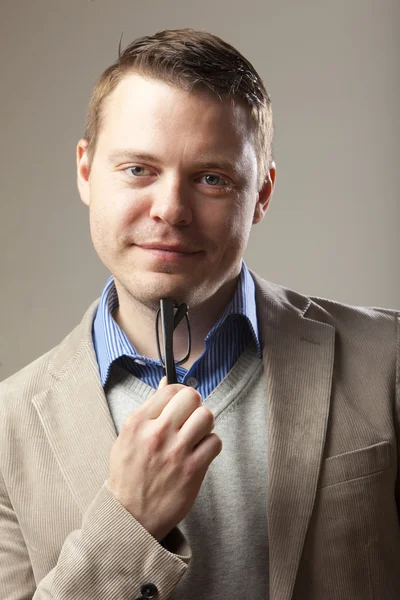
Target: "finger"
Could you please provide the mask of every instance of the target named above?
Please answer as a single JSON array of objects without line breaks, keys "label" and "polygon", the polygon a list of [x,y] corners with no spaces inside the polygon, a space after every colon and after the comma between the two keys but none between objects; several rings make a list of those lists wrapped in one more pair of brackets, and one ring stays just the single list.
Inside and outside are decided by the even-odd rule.
[{"label": "finger", "polygon": [[158,418],[171,399],[181,390],[186,388],[186,386],[179,384],[174,384],[170,385],[166,385],[160,389],[159,389],[142,404],[139,410],[144,418],[153,419]]},{"label": "finger", "polygon": [[199,444],[204,437],[210,434],[214,427],[214,415],[209,409],[204,406],[201,406],[193,412],[183,424],[178,435],[181,443],[192,449],[198,444]]},{"label": "finger", "polygon": [[161,420],[171,426],[176,430],[179,430],[192,413],[201,405],[201,396],[197,391],[190,387],[184,386],[166,405],[160,416]]},{"label": "finger", "polygon": [[204,437],[201,441],[195,448],[192,454],[192,459],[199,465],[203,465],[204,470],[207,470],[212,461],[218,456],[222,449],[222,443],[221,439],[218,435],[214,433],[210,433]]}]

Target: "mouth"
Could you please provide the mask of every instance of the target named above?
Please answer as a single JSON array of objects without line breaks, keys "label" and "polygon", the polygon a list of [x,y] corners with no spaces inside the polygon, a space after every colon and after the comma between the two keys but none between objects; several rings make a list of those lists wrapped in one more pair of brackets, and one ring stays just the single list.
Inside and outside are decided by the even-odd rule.
[{"label": "mouth", "polygon": [[138,247],[147,254],[164,261],[177,261],[188,260],[198,255],[202,252],[189,247],[181,245],[148,244],[144,245],[139,245]]}]

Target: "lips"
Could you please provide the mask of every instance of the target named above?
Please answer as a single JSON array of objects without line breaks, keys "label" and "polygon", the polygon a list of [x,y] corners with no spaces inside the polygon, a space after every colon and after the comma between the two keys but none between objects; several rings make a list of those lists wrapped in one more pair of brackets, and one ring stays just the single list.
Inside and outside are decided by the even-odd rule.
[{"label": "lips", "polygon": [[156,264],[164,264],[168,263],[178,265],[189,264],[199,256],[203,252],[185,244],[170,244],[155,242],[151,243],[139,244],[135,245],[153,262],[154,260]]},{"label": "lips", "polygon": [[138,246],[145,250],[151,250],[155,251],[175,253],[184,254],[195,254],[199,252],[199,250],[194,249],[188,246],[179,244],[170,244],[151,243],[149,244],[141,244]]}]

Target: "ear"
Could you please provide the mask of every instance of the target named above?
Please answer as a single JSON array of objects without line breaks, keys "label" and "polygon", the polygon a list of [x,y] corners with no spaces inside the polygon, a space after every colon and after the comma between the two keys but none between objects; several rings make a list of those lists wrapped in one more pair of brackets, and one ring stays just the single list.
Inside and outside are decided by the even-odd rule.
[{"label": "ear", "polygon": [[76,151],[77,155],[77,180],[78,188],[82,202],[88,206],[90,205],[90,172],[88,152],[88,143],[86,139],[82,139],[78,142]]},{"label": "ear", "polygon": [[256,224],[262,221],[268,208],[271,199],[275,184],[276,172],[276,167],[275,162],[272,162],[270,168],[268,172],[267,177],[262,188],[258,194],[258,198],[256,204],[253,217],[253,224]]}]

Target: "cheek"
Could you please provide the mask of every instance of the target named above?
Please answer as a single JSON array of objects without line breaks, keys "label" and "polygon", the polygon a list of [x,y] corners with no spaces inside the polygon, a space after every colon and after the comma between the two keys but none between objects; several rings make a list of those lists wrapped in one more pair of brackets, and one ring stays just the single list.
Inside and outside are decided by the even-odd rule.
[{"label": "cheek", "polygon": [[247,243],[252,223],[252,214],[247,210],[241,207],[240,209],[232,212],[229,219],[226,224],[228,229],[225,233],[226,238],[233,247],[241,248]]},{"label": "cheek", "polygon": [[131,232],[134,225],[143,215],[145,210],[143,201],[138,198],[132,198],[132,192],[125,190],[115,194],[115,189],[107,191],[105,186],[101,191],[93,196],[90,213],[91,225],[94,234],[102,235],[109,239],[122,237]]},{"label": "cheek", "polygon": [[118,248],[120,244],[119,241],[121,234],[124,230],[124,225],[123,214],[107,204],[96,203],[91,205],[90,210],[90,228],[92,241],[96,250],[100,253],[105,250],[108,252]]},{"label": "cheek", "polygon": [[115,215],[115,219],[124,224],[133,222],[144,215],[145,213],[149,211],[149,200],[143,195],[134,192],[128,189],[123,189],[118,194],[110,195],[113,214]]},{"label": "cheek", "polygon": [[[95,206],[91,205],[90,210],[90,230],[92,241],[94,246],[97,251],[110,246],[111,234],[112,225],[110,226],[109,220],[105,218],[103,212],[99,206]],[[109,225],[105,226],[108,221]]]},{"label": "cheek", "polygon": [[230,200],[225,203],[221,202],[207,207],[204,211],[200,211],[196,216],[196,223],[202,223],[201,227],[204,231],[208,231],[214,239],[218,238],[218,242],[223,244],[225,240],[240,239],[251,225],[253,215],[249,213],[248,205],[240,199]]}]

